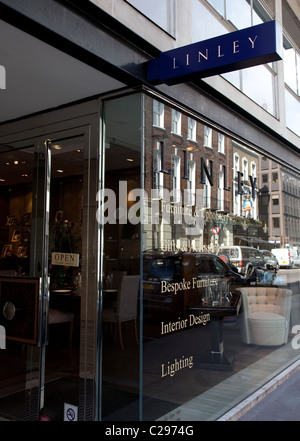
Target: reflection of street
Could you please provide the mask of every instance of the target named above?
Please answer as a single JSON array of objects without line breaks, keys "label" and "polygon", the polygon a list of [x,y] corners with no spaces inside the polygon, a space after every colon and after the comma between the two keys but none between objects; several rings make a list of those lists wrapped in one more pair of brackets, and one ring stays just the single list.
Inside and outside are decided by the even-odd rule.
[{"label": "reflection of street", "polygon": [[297,269],[280,269],[277,273],[275,278],[274,279],[274,284],[281,285],[287,285],[289,289],[291,289],[293,293],[293,295],[299,294],[300,292],[300,268],[295,268]]},{"label": "reflection of street", "polygon": [[288,285],[290,283],[295,283],[300,282],[300,269],[298,268],[294,268],[296,269],[281,269],[277,272],[277,276],[284,279]]}]

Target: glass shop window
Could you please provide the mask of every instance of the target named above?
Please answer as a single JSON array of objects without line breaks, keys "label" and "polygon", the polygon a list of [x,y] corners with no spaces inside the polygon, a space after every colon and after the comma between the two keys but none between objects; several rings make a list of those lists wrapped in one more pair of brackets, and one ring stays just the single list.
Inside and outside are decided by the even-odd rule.
[{"label": "glass shop window", "polygon": [[[141,96],[137,94],[109,100],[104,103],[105,125],[105,144],[104,187],[107,192],[110,209],[104,210],[108,221],[100,226],[103,233],[103,281],[101,285],[101,301],[102,305],[101,322],[102,329],[101,350],[99,354],[99,363],[101,363],[101,393],[99,397],[101,409],[101,417],[103,421],[110,420],[139,420],[139,379],[140,373],[139,356],[141,340],[138,323],[140,306],[140,223],[141,209],[138,202],[139,196],[135,199],[134,193],[139,190],[140,184],[141,162]],[[152,166],[153,140],[149,151],[150,171]],[[149,173],[149,185],[152,186],[152,173]],[[157,150],[157,159],[161,153]]]},{"label": "glass shop window", "polygon": [[[181,192],[193,188],[195,162],[196,205],[192,207],[182,203],[173,204],[171,199],[149,202],[149,213],[155,213],[157,222],[142,227],[143,273],[143,418],[148,421],[158,420],[171,421],[190,415],[191,405],[197,406],[197,417],[199,421],[215,418],[216,414],[223,415],[230,405],[239,401],[249,392],[248,381],[241,394],[239,372],[246,371],[255,387],[266,380],[266,374],[262,367],[271,355],[282,366],[294,358],[294,354],[288,354],[286,359],[276,356],[277,348],[245,343],[241,327],[245,309],[241,310],[231,318],[225,317],[221,330],[224,335],[224,352],[222,343],[222,357],[225,352],[234,355],[234,364],[231,371],[214,369],[211,354],[216,352],[210,343],[217,337],[215,323],[221,324],[221,320],[195,324],[191,319],[204,317],[212,305],[207,306],[207,300],[212,298],[219,309],[223,291],[230,294],[228,298],[235,299],[238,291],[246,282],[241,276],[249,261],[262,266],[259,250],[279,247],[284,235],[292,244],[300,244],[295,222],[288,222],[287,218],[292,216],[280,212],[278,207],[272,207],[272,195],[282,197],[299,185],[299,174],[294,181],[294,175],[280,165],[265,157],[263,153],[225,135],[225,156],[218,152],[217,135],[219,129],[215,129],[212,149],[205,148],[202,139],[204,132],[205,121],[197,119],[197,129],[202,133],[201,142],[192,148],[188,137],[186,112],[182,109],[182,136],[174,148],[171,131],[172,107],[165,103],[166,128],[163,133],[151,124],[151,118],[145,118],[145,150],[143,167],[145,190],[149,195],[152,183],[152,154],[156,142],[164,142],[164,180],[165,190],[179,187],[171,175],[179,177],[176,171],[176,157],[181,159],[180,170]],[[237,171],[245,171],[244,159],[247,160],[249,177],[257,178],[255,198],[250,198],[252,204],[244,205],[245,197],[238,193]],[[268,186],[268,173],[271,181],[274,172],[278,175],[284,173],[287,186],[284,194],[280,185]],[[217,257],[220,251],[230,257],[230,261],[239,272],[228,272],[228,268]],[[294,196],[289,202],[283,201],[294,218],[297,205]],[[145,95],[145,108],[151,109],[153,96]],[[234,397],[224,391],[224,383],[228,382]],[[213,410],[207,408],[206,404],[209,394],[213,404]],[[178,223],[179,214],[192,212],[191,218],[183,215]],[[245,192],[252,189],[249,182],[243,185]],[[257,367],[258,377],[253,375],[253,366]],[[249,215],[245,216],[245,207],[250,208]],[[224,165],[227,170],[226,183],[224,177]],[[278,279],[275,284],[287,283]],[[283,229],[287,224],[289,230],[285,233]],[[194,361],[194,365],[188,365],[189,360]],[[276,273],[280,278],[281,269]]]}]

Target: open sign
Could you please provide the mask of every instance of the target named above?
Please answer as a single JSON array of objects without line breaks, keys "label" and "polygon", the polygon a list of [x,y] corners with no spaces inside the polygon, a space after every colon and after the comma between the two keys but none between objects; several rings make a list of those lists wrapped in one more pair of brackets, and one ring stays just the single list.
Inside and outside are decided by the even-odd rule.
[{"label": "open sign", "polygon": [[52,259],[51,261],[52,265],[56,265],[69,266],[78,267],[79,265],[79,254],[71,253],[52,252]]}]

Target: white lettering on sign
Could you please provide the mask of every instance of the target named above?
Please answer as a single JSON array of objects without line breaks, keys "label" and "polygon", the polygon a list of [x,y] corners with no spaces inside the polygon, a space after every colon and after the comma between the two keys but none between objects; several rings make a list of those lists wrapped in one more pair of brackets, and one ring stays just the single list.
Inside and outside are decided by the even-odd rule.
[{"label": "white lettering on sign", "polygon": [[71,253],[52,252],[52,259],[51,261],[52,265],[56,265],[69,266],[78,267],[79,265],[79,254]]},{"label": "white lettering on sign", "polygon": [[191,281],[186,281],[184,277],[181,282],[173,282],[161,281],[161,292],[162,294],[167,293],[172,293],[176,295],[178,291],[184,291],[197,288],[201,288],[210,287],[218,285],[218,279],[207,278],[203,279],[197,279],[197,277],[193,277]]}]

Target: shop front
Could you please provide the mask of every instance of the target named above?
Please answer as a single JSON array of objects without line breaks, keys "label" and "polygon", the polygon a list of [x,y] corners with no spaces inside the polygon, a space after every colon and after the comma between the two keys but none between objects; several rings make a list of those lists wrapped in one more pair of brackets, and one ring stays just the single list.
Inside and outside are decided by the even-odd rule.
[{"label": "shop front", "polygon": [[[277,227],[270,203],[276,194],[281,201],[299,209],[299,174],[293,168],[238,138],[187,109],[160,96],[148,88],[137,92],[109,95],[72,106],[14,122],[2,126],[0,173],[1,197],[0,322],[5,338],[0,354],[0,417],[14,420],[94,420],[113,421],[196,420],[201,421],[217,419],[300,357],[293,344],[293,326],[299,323],[299,269],[265,268],[261,250],[270,250],[281,244],[299,252],[299,216],[291,211],[280,219],[283,229]],[[266,295],[264,311],[258,311],[256,323],[249,317],[248,298],[254,291],[259,296]],[[247,249],[249,259],[237,263],[231,250]],[[272,299],[273,326],[261,316],[268,312],[268,299]],[[271,180],[277,170],[279,185],[274,186]],[[248,271],[251,266],[258,269],[254,278]]]}]

